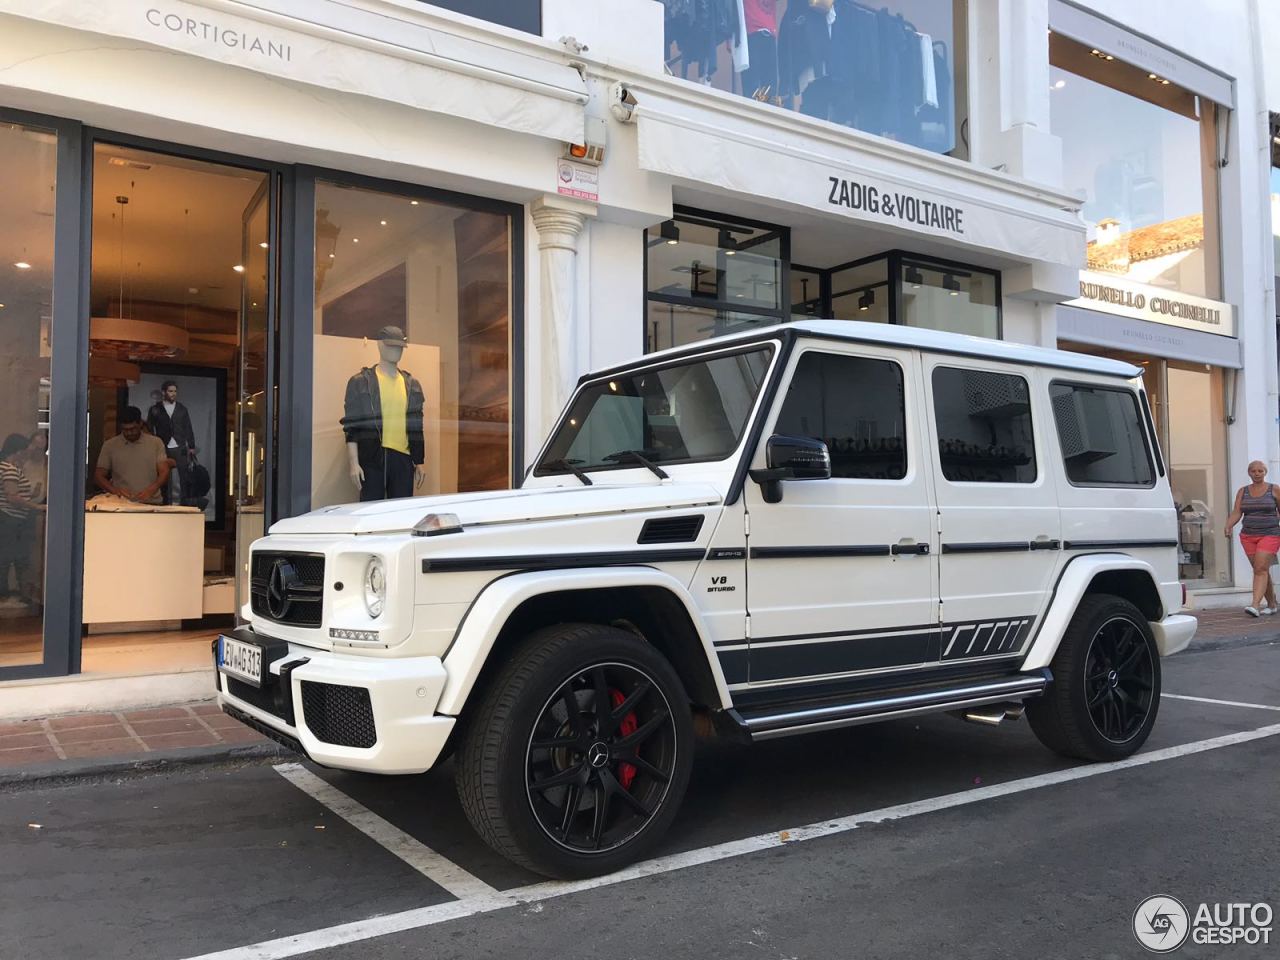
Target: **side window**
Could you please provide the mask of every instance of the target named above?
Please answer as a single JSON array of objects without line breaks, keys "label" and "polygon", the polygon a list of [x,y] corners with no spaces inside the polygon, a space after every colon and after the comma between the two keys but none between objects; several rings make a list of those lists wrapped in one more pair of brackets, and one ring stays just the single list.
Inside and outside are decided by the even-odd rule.
[{"label": "side window", "polygon": [[1068,478],[1072,484],[1087,486],[1150,486],[1154,484],[1154,471],[1141,420],[1137,395],[1130,390],[1054,382],[1049,389],[1056,427]]},{"label": "side window", "polygon": [[1010,483],[1033,483],[1037,476],[1028,382],[1021,376],[994,372],[944,367],[936,367],[933,373],[933,393],[941,470],[946,480],[954,482]]},{"label": "side window", "polygon": [[864,479],[900,480],[907,475],[907,461],[903,375],[901,367],[892,361],[812,352],[803,353],[797,365],[775,428],[775,433],[823,440],[830,450],[833,477]]}]

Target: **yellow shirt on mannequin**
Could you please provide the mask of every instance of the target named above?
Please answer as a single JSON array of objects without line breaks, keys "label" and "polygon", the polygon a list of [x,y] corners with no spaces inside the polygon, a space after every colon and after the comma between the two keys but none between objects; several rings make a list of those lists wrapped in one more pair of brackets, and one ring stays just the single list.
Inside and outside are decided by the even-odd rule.
[{"label": "yellow shirt on mannequin", "polygon": [[410,449],[406,426],[407,404],[407,391],[404,377],[397,372],[394,377],[387,377],[379,365],[376,369],[381,403],[382,425],[382,447],[410,455]]}]

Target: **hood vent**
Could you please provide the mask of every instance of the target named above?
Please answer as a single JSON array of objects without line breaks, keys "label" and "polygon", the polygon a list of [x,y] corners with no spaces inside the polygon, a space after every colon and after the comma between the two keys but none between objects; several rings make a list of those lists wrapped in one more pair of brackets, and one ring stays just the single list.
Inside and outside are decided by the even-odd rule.
[{"label": "hood vent", "polygon": [[696,541],[704,519],[703,515],[685,516],[647,520],[642,527],[637,543],[644,544],[675,543]]}]

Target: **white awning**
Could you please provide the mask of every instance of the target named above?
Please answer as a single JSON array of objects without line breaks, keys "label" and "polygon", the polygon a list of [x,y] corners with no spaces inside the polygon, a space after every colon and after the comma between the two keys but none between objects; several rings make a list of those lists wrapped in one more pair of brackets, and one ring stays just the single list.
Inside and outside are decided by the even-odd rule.
[{"label": "white awning", "polygon": [[1057,190],[843,128],[836,128],[787,111],[698,87],[687,93],[674,83],[627,86],[636,100],[640,168],[731,197],[744,197],[780,208],[813,212],[902,235],[901,244],[909,246],[911,236],[924,236],[973,250],[993,252],[1020,263],[1040,262],[1076,267],[1084,260],[1085,226],[1079,215],[1080,199]]},{"label": "white awning", "polygon": [[90,3],[83,0],[50,0],[37,4],[0,0],[0,12],[94,33],[123,38],[334,91],[361,95],[514,131],[567,142],[582,142],[588,93],[579,72],[536,46],[541,40],[472,29],[430,11],[385,7],[386,14],[332,0],[208,0],[207,4],[174,0],[114,0],[110,3]]}]

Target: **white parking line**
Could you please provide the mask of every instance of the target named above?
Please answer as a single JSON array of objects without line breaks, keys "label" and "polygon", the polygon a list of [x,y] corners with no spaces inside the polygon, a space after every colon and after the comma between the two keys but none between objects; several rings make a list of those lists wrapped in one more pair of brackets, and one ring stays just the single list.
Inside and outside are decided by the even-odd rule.
[{"label": "white parking line", "polygon": [[1162,693],[1163,698],[1218,705],[1280,712],[1280,706],[1223,700],[1185,695]]},{"label": "white parking line", "polygon": [[1084,779],[1280,735],[1280,723],[1261,728],[1155,750],[1113,763],[1081,766],[880,809],[670,855],[636,864],[610,875],[571,882],[543,882],[503,893],[492,890],[469,898],[338,925],[291,936],[204,955],[189,960],[277,960],[489,912],[529,902],[540,901],[656,875],[850,831],[862,825],[875,824],[955,808],[1040,788]]},{"label": "white parking line", "polygon": [[283,777],[433,882],[462,900],[497,895],[496,890],[376,814],[366,808],[338,789],[295,762],[274,766]]}]

